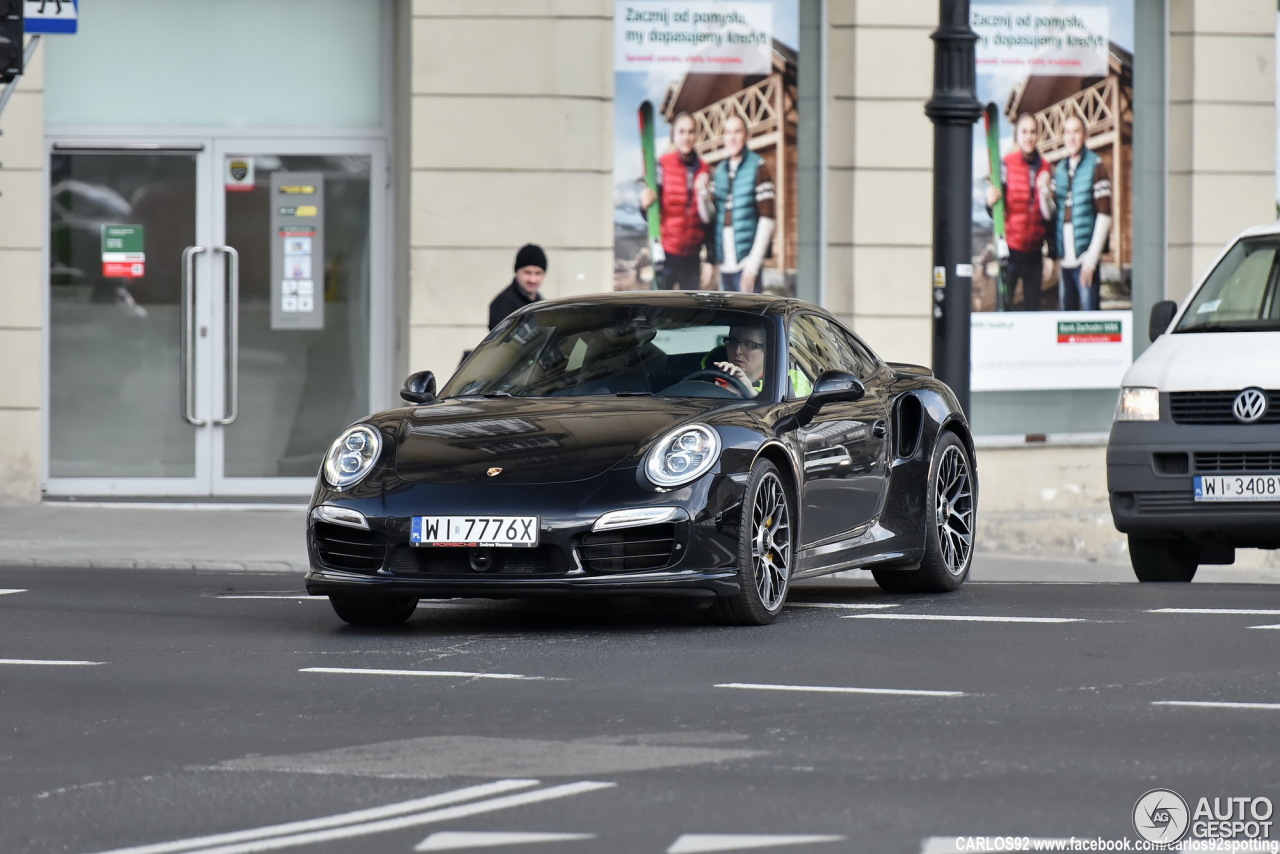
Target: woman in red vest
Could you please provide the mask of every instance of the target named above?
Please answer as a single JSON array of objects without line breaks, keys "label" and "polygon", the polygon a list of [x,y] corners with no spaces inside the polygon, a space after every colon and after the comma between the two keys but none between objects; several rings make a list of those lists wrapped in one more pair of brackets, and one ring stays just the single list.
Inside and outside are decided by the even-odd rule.
[{"label": "woman in red vest", "polygon": [[710,176],[709,168],[695,150],[697,133],[693,116],[682,111],[675,117],[672,127],[672,141],[675,147],[660,158],[657,165],[657,194],[646,187],[641,190],[640,201],[644,210],[660,199],[661,242],[665,258],[659,281],[659,289],[699,290],[701,281],[701,250],[705,237],[705,223],[710,217],[703,200]]},{"label": "woman in red vest", "polygon": [[[1002,271],[1006,291],[1012,303],[1018,281],[1022,282],[1024,311],[1039,311],[1043,282],[1043,249],[1053,215],[1052,196],[1049,187],[1052,168],[1037,150],[1037,121],[1031,114],[1021,113],[1015,124],[1015,139],[1017,148],[1003,157],[1001,183],[1004,189],[1006,237],[1010,255]],[[1002,196],[994,186],[989,186],[987,194],[988,209]]]}]

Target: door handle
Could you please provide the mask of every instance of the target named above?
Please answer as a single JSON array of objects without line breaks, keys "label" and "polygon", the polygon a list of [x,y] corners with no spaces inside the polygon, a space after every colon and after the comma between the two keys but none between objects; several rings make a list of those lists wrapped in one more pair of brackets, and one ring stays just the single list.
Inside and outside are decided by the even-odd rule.
[{"label": "door handle", "polygon": [[195,417],[195,383],[194,379],[195,361],[194,355],[195,339],[194,282],[194,256],[207,250],[204,246],[188,246],[182,252],[182,288],[184,345],[183,349],[184,367],[183,381],[184,391],[184,417],[187,422],[198,427],[207,425],[207,421]]},{"label": "door handle", "polygon": [[239,299],[239,255],[236,249],[228,245],[214,246],[214,251],[224,253],[229,260],[226,280],[227,294],[226,302],[227,310],[227,355],[229,395],[224,395],[224,417],[213,421],[216,425],[224,426],[233,423],[238,417],[239,351],[238,343],[239,331],[238,303]]},{"label": "door handle", "polygon": [[887,434],[887,429],[885,421],[879,420],[874,423],[872,427],[872,434],[875,439],[884,439]]}]

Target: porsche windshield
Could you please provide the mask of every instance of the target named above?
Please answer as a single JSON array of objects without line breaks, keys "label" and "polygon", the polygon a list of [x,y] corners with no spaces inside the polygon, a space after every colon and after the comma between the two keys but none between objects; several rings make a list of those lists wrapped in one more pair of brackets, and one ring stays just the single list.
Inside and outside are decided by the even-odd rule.
[{"label": "porsche windshield", "polygon": [[1280,331],[1280,297],[1277,293],[1277,251],[1280,247],[1280,235],[1240,240],[1228,251],[1197,293],[1173,331],[1177,333],[1198,333],[1248,331]]},{"label": "porsche windshield", "polygon": [[579,304],[536,310],[501,325],[477,348],[441,392],[441,398],[484,395],[528,397],[619,395],[654,395],[678,397],[743,397],[730,390],[732,384],[715,368],[716,361],[727,361],[726,339],[731,343],[755,390],[772,393],[763,366],[771,364],[775,350],[772,326],[758,314],[712,308]]}]

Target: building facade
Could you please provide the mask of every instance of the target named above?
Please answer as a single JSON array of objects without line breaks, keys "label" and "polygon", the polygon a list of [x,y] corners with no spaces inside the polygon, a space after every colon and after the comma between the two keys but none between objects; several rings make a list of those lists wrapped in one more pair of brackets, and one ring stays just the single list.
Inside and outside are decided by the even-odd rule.
[{"label": "building facade", "polygon": [[[401,377],[427,367],[444,378],[485,331],[487,302],[509,281],[516,247],[535,241],[549,254],[546,297],[611,290],[617,273],[617,126],[634,105],[617,100],[614,0],[244,0],[175,4],[157,0],[97,0],[82,4],[76,35],[43,37],[0,118],[0,357],[6,366],[0,392],[0,503],[48,499],[304,497],[329,436],[365,412],[393,404]],[[934,0],[795,0],[798,138],[794,293],[832,309],[890,360],[931,363],[933,130],[922,108],[933,86]],[[1142,331],[1152,302],[1183,296],[1237,231],[1276,216],[1276,6],[1269,0],[1132,0],[1132,239],[1132,328]],[[1092,512],[1105,500],[1103,445],[1116,395],[1115,388],[975,391],[972,418],[980,438],[984,511],[1017,514]]]}]

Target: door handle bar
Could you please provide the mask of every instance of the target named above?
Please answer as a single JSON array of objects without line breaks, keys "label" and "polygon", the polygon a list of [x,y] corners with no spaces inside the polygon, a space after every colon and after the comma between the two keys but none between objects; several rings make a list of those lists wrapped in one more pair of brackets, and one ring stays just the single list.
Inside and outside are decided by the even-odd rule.
[{"label": "door handle bar", "polygon": [[234,247],[227,245],[214,246],[214,251],[226,254],[229,260],[227,275],[227,351],[229,386],[229,396],[224,398],[224,410],[229,410],[224,417],[213,421],[215,425],[226,426],[234,422],[238,418],[239,378],[239,318],[238,313],[239,291],[239,253]]},{"label": "door handle bar", "polygon": [[182,285],[184,345],[183,349],[184,369],[183,379],[184,391],[184,416],[186,421],[196,427],[205,426],[208,422],[195,416],[195,360],[194,355],[195,339],[194,282],[194,256],[207,250],[204,246],[188,246],[182,252]]}]

